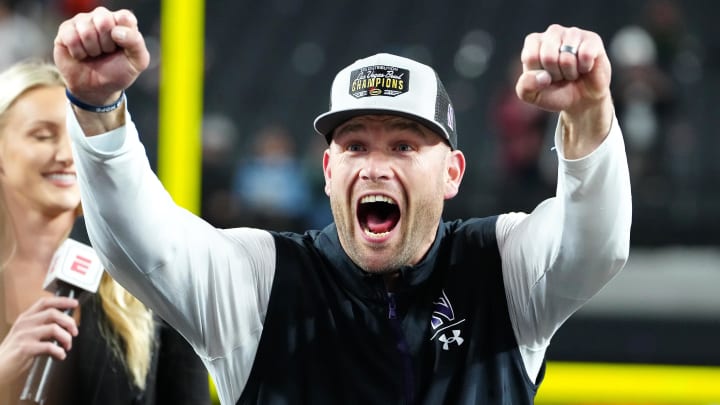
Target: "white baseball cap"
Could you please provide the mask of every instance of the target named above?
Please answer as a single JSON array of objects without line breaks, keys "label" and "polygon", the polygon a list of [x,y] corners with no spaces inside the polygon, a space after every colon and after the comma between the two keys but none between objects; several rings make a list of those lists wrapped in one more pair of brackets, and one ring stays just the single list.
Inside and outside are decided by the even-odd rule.
[{"label": "white baseball cap", "polygon": [[324,135],[329,143],[334,129],[344,122],[355,116],[373,114],[385,114],[401,116],[420,122],[441,136],[453,149],[457,149],[457,138],[454,111],[448,95],[437,74],[431,67],[405,57],[384,53],[380,53],[357,61],[340,71],[334,79],[331,90],[330,110],[318,116],[314,122],[314,128],[319,134]]}]

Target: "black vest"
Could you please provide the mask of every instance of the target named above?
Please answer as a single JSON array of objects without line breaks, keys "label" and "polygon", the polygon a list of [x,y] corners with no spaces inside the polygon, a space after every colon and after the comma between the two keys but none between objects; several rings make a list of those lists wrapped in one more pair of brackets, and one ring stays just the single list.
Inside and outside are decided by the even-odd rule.
[{"label": "black vest", "polygon": [[277,252],[276,272],[261,339],[250,376],[237,404],[532,404],[537,387],[527,376],[510,322],[495,231],[496,216],[482,219],[441,223],[434,243],[427,255],[418,265],[401,269],[399,287],[388,295],[381,277],[362,272],[341,249],[335,226],[301,235],[274,233]]}]

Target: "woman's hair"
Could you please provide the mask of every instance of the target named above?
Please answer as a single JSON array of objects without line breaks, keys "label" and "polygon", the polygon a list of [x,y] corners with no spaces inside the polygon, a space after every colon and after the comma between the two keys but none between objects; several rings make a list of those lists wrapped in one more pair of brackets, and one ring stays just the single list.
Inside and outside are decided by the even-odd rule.
[{"label": "woman's hair", "polygon": [[[106,273],[104,272],[98,292],[102,308],[107,317],[107,326],[101,324],[101,330],[116,356],[123,361],[132,377],[133,383],[143,390],[151,362],[151,355],[154,338],[154,326],[152,314],[141,302],[131,295]],[[40,87],[65,86],[64,80],[54,65],[38,60],[31,60],[18,63],[0,73],[0,139],[5,131],[6,112],[25,92]],[[8,211],[5,205],[4,194],[0,186],[0,274],[16,252],[16,241]],[[77,215],[81,215],[82,210],[79,206],[76,211]]]},{"label": "woman's hair", "polygon": [[106,271],[102,277],[98,292],[103,310],[107,317],[110,328],[101,328],[118,358],[123,359],[136,385],[141,389],[145,388],[146,377],[151,365],[151,354],[154,337],[154,322],[151,312],[136,298],[115,282]]}]

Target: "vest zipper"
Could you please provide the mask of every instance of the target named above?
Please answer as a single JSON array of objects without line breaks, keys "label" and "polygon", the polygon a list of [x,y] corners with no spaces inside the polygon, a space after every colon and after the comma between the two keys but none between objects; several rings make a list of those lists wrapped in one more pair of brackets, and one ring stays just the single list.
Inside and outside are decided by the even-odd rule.
[{"label": "vest zipper", "polygon": [[388,318],[395,334],[396,342],[396,346],[401,356],[403,367],[403,376],[405,403],[410,404],[414,403],[414,382],[412,360],[408,344],[402,329],[401,321],[398,316],[397,311],[397,302],[395,294],[387,292]]}]

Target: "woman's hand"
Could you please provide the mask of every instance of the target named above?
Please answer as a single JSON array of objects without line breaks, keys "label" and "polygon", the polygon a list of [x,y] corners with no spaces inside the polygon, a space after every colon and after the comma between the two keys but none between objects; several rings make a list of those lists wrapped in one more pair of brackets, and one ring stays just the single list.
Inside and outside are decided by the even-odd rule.
[{"label": "woman's hand", "polygon": [[72,348],[72,338],[78,334],[78,329],[74,318],[63,311],[78,307],[78,300],[70,298],[54,296],[41,298],[25,311],[21,313],[13,324],[8,334],[0,344],[0,385],[7,384],[29,369],[34,357],[41,355],[49,355],[59,360],[66,359],[66,352]]}]

